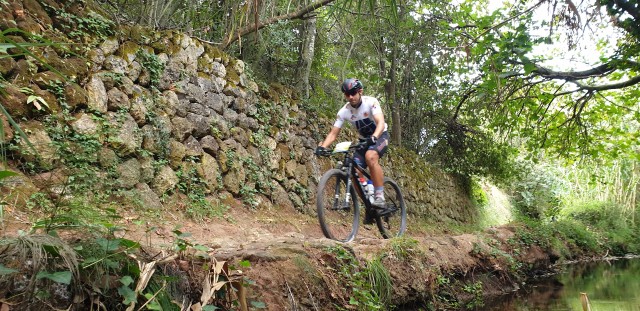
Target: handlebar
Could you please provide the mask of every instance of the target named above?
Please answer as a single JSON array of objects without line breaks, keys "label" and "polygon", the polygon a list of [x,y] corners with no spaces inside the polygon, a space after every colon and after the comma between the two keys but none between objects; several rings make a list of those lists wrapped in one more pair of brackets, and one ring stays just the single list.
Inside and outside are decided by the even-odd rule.
[{"label": "handlebar", "polygon": [[338,145],[333,150],[329,149],[322,150],[319,154],[315,154],[318,156],[322,156],[327,157],[334,155],[334,154],[345,153],[349,151],[356,150],[363,148],[366,148],[368,145],[366,141],[361,141],[357,142],[353,142],[349,145],[348,149],[342,150],[336,150]]}]

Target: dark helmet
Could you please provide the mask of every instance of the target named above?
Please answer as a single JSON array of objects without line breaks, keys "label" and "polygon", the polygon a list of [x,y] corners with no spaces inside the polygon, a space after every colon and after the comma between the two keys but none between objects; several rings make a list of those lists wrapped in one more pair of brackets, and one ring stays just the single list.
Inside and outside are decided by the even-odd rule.
[{"label": "dark helmet", "polygon": [[344,93],[358,90],[363,89],[363,86],[361,82],[357,79],[351,78],[345,79],[341,87],[342,92]]}]

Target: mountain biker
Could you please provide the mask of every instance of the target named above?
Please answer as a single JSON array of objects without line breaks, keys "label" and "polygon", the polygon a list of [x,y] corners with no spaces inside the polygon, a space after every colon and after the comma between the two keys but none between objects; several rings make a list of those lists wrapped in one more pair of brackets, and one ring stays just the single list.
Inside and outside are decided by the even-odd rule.
[{"label": "mountain biker", "polygon": [[336,139],[344,122],[348,121],[355,126],[359,133],[360,139],[367,142],[367,147],[357,151],[354,157],[357,164],[365,168],[368,167],[370,172],[375,191],[374,200],[372,205],[376,208],[381,209],[385,208],[385,203],[383,181],[384,173],[378,161],[386,152],[389,141],[389,135],[387,131],[387,125],[379,102],[376,98],[369,96],[363,96],[363,85],[358,79],[348,78],[342,84],[341,89],[347,102],[337,113],[337,118],[332,128],[324,140],[315,150],[316,155],[322,154]]}]

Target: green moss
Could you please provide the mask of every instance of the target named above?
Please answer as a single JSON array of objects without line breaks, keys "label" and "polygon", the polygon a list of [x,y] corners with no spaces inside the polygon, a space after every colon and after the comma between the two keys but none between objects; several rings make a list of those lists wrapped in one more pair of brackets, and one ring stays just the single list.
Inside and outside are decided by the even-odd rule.
[{"label": "green moss", "polygon": [[151,37],[153,36],[149,28],[146,28],[139,25],[133,25],[129,30],[128,37],[136,42],[140,44],[148,44]]},{"label": "green moss", "polygon": [[240,78],[236,71],[231,69],[232,68],[227,68],[227,71],[226,80],[233,85],[235,85],[239,84],[240,80]]},{"label": "green moss", "polygon": [[209,56],[210,58],[215,60],[219,58],[222,62],[224,64],[228,64],[230,61],[229,55],[225,53],[216,47],[212,45],[205,45],[205,54]]},{"label": "green moss", "polygon": [[129,55],[134,55],[140,50],[140,46],[135,42],[131,41],[127,41],[120,45],[118,52],[118,55],[122,57],[126,60],[131,56]]}]

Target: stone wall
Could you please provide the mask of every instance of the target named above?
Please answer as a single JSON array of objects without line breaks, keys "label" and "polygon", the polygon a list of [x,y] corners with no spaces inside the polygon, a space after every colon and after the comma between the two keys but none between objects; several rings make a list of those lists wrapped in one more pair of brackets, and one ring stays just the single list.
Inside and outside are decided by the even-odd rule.
[{"label": "stone wall", "polygon": [[[260,86],[248,77],[243,62],[230,57],[211,45],[174,31],[153,32],[137,27],[121,27],[115,34],[98,40],[86,50],[83,58],[48,47],[37,48],[34,53],[51,62],[57,72],[26,57],[4,58],[0,62],[0,71],[7,82],[2,104],[25,132],[38,154],[37,158],[25,142],[7,126],[4,138],[17,147],[10,157],[15,167],[21,167],[23,176],[4,182],[3,193],[16,195],[18,188],[54,191],[76,169],[62,156],[60,140],[70,138],[96,142],[96,151],[85,160],[99,168],[96,173],[99,186],[137,193],[147,208],[164,208],[160,197],[176,192],[186,176],[197,177],[209,197],[232,196],[255,208],[292,208],[313,214],[314,192],[321,173],[332,165],[328,160],[313,157],[313,149],[329,130],[332,120],[321,119],[304,109],[295,92],[276,84]],[[403,189],[412,215],[443,220],[470,221],[475,213],[467,196],[453,178],[423,163],[412,153],[393,147],[383,164],[389,175],[397,180]],[[2,5],[5,19],[3,27],[26,16],[41,16],[31,23],[52,22],[54,26],[42,24],[43,33],[24,21],[22,27],[60,39],[62,28],[40,2],[24,0]],[[38,110],[29,103],[21,87],[30,88],[50,105],[48,110]],[[51,132],[51,117],[68,127],[62,137]],[[24,163],[31,163],[34,170],[24,169]],[[64,7],[47,0],[48,6]],[[3,115],[2,122],[6,125],[8,120]],[[72,78],[64,80],[60,73]]]}]

